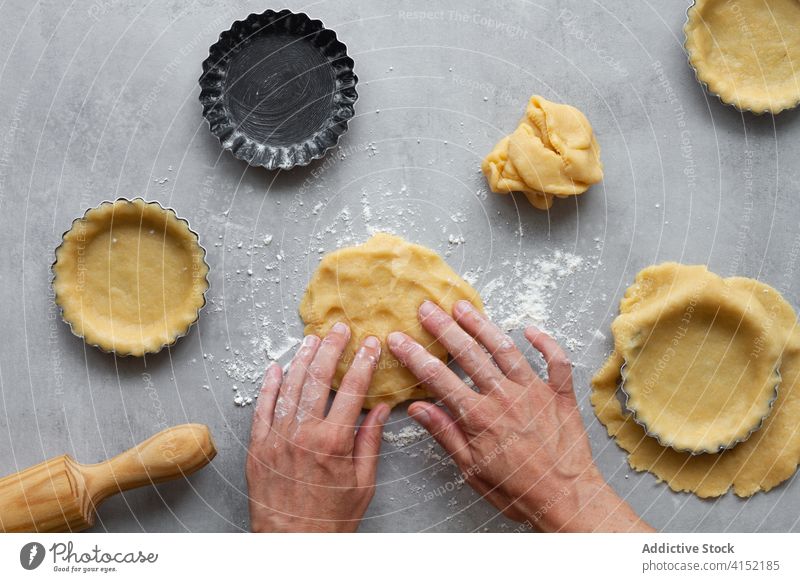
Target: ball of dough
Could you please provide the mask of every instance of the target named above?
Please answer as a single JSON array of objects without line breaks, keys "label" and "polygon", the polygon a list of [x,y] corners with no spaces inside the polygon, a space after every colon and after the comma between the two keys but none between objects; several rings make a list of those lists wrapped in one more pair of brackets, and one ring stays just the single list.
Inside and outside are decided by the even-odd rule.
[{"label": "ball of dough", "polygon": [[581,111],[569,105],[553,103],[539,96],[532,96],[528,104],[525,115],[514,132],[501,140],[482,162],[482,169],[493,192],[505,194],[516,191],[524,193],[528,199],[537,209],[551,208],[553,196],[563,197],[579,195],[603,178],[603,166],[600,160],[600,149],[590,124]]},{"label": "ball of dough", "polygon": [[425,398],[430,396],[413,375],[392,355],[384,341],[390,332],[399,331],[406,333],[443,361],[447,359],[446,349],[421,327],[417,315],[420,304],[426,300],[432,300],[450,314],[455,301],[466,299],[482,311],[483,305],[477,292],[446,264],[440,256],[431,250],[393,235],[378,233],[362,245],[338,250],[324,256],[312,277],[299,308],[300,315],[306,325],[304,333],[324,336],[337,321],[347,323],[351,329],[351,339],[339,363],[333,385],[338,387],[354,356],[355,350],[368,335],[375,335],[383,343],[381,356],[363,407],[371,408],[383,401],[392,406],[409,399]]}]

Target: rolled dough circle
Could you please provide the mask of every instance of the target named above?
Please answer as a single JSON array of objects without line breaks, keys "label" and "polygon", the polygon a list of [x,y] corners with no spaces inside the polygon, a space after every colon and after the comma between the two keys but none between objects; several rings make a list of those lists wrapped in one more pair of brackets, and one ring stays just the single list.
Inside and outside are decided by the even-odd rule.
[{"label": "rolled dough circle", "polygon": [[449,313],[456,301],[466,299],[482,311],[483,305],[477,292],[456,273],[433,251],[390,234],[378,233],[363,244],[338,250],[324,256],[310,281],[299,308],[300,315],[306,325],[304,333],[324,336],[337,321],[347,323],[351,329],[351,339],[338,365],[334,383],[336,389],[353,360],[356,349],[367,336],[375,335],[384,345],[364,406],[370,409],[382,401],[392,406],[409,399],[427,398],[429,394],[409,371],[401,365],[384,344],[389,332],[398,331],[406,333],[443,361],[447,359],[447,350],[420,326],[417,313],[420,304],[426,300],[432,300]]}]

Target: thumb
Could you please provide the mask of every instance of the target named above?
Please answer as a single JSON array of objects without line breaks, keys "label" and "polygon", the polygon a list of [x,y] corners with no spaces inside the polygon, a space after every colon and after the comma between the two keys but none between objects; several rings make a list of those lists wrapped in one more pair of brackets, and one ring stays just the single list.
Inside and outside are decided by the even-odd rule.
[{"label": "thumb", "polygon": [[381,404],[372,409],[366,416],[356,435],[354,445],[354,461],[356,473],[358,477],[359,485],[365,486],[374,484],[381,444],[383,427],[390,412],[389,405]]},{"label": "thumb", "polygon": [[418,401],[409,406],[408,412],[416,422],[423,426],[454,460],[461,469],[470,466],[472,456],[469,451],[469,440],[463,431],[449,414],[439,407],[431,403]]}]

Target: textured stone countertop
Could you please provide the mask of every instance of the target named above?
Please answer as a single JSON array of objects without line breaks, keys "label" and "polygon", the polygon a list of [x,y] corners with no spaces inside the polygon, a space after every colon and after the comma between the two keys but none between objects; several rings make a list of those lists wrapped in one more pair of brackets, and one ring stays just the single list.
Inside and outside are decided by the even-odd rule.
[{"label": "textured stone countertop", "polygon": [[[323,20],[347,44],[359,76],[357,114],[339,148],[309,167],[274,173],[247,166],[221,150],[202,119],[197,81],[208,48],[232,21],[266,8],[263,3],[228,0],[137,2],[125,0],[5,2],[0,7],[0,239],[0,327],[6,336],[0,351],[0,473],[9,473],[67,451],[83,463],[106,459],[168,425],[197,421],[210,425],[220,453],[210,466],[186,480],[132,491],[107,502],[100,511],[97,531],[236,531],[248,528],[244,462],[253,407],[233,403],[251,396],[268,356],[283,360],[302,331],[296,307],[321,252],[364,240],[370,232],[387,229],[434,249],[482,292],[492,316],[516,329],[536,318],[563,342],[575,364],[575,383],[596,459],[611,485],[656,527],[671,531],[798,531],[800,483],[794,478],[771,492],[744,500],[728,495],[712,502],[673,492],[649,474],[635,474],[595,418],[588,401],[589,379],[612,347],[609,327],[622,293],[642,267],[667,260],[707,264],[719,274],[754,276],[778,288],[794,306],[800,305],[798,277],[800,120],[795,110],[773,117],[743,115],[706,94],[695,80],[682,49],[686,1],[634,2],[555,0],[446,3],[336,0],[307,5],[289,0],[288,6]],[[84,346],[59,319],[49,284],[53,251],[72,219],[104,199],[137,195],[173,206],[201,235],[212,270],[208,305],[196,327],[172,349],[146,359],[116,358]],[[550,213],[533,210],[523,198],[489,194],[478,164],[499,137],[513,129],[530,94],[578,106],[592,122],[602,148],[606,179],[577,200],[558,200]],[[366,531],[510,531],[518,527],[454,480],[457,471],[428,439],[414,441],[404,406],[392,413],[378,474],[377,493],[362,528]]]}]

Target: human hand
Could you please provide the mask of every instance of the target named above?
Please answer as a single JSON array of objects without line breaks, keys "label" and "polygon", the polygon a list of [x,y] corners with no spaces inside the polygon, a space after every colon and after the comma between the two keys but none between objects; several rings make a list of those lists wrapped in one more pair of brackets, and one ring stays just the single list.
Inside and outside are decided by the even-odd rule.
[{"label": "human hand", "polygon": [[446,405],[448,412],[432,403],[419,401],[409,406],[409,414],[432,434],[457,464],[465,481],[508,517],[534,525],[545,531],[630,530],[649,530],[628,505],[608,487],[594,463],[573,390],[571,364],[555,340],[532,326],[526,330],[525,337],[544,357],[548,370],[548,383],[540,379],[510,338],[468,302],[461,300],[454,305],[452,318],[434,303],[427,301],[418,308],[422,326],[442,343],[473,381],[479,392],[472,391],[451,369],[407,335],[396,331],[388,336],[388,344],[395,356]]},{"label": "human hand", "polygon": [[361,408],[380,354],[380,341],[373,337],[366,338],[342,382],[327,416],[325,410],[337,364],[350,337],[350,329],[342,323],[335,325],[323,341],[315,336],[306,336],[285,377],[277,363],[270,366],[266,373],[254,417],[246,469],[250,501],[251,528],[255,531],[287,532],[294,531],[355,532],[373,495],[383,425],[390,411],[386,404],[377,406],[368,413],[356,434],[355,429]]}]

